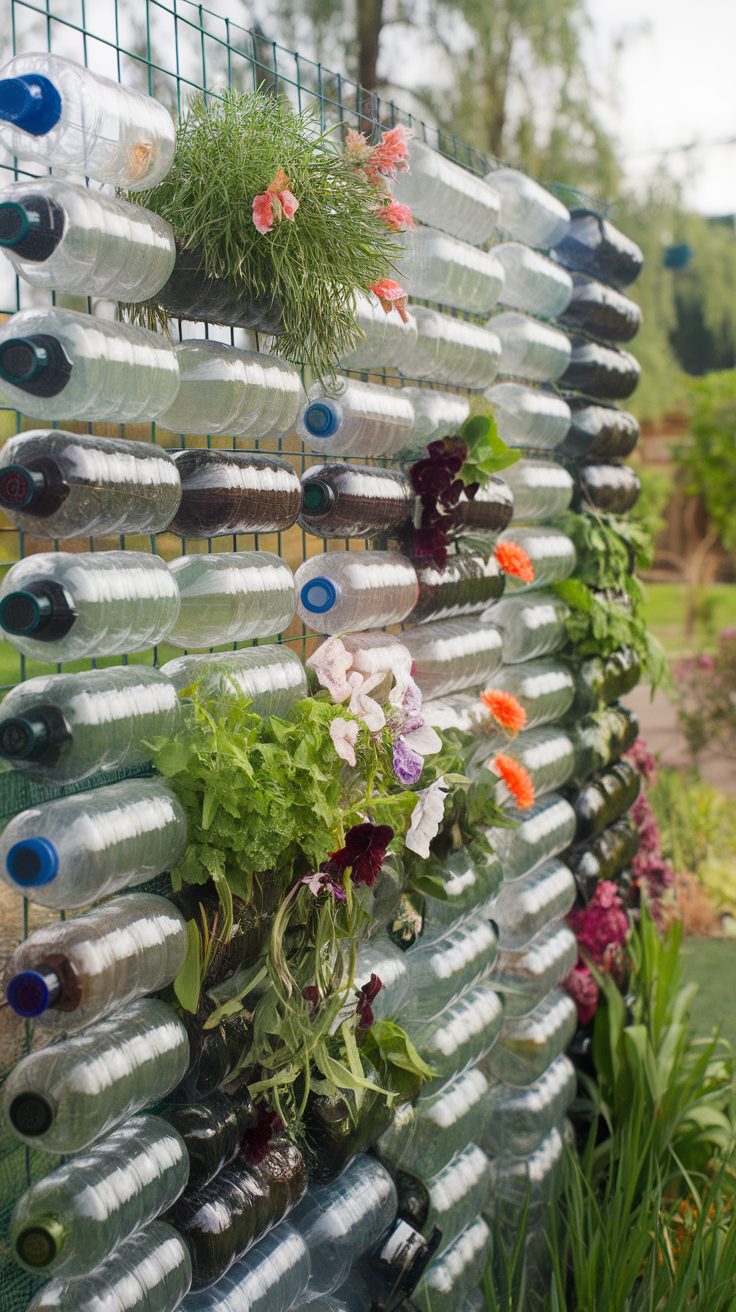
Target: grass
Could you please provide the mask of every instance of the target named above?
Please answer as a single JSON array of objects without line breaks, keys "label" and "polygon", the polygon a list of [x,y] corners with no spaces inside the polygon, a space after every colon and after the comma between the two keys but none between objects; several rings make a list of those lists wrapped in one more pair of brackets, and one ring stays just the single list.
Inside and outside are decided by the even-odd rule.
[{"label": "grass", "polygon": [[691,637],[686,636],[684,627],[687,608],[687,586],[677,583],[649,583],[645,588],[644,618],[669,655],[676,656],[692,651],[708,651],[714,649],[718,634],[724,627],[736,625],[736,584],[715,584],[704,590],[699,609],[695,632]]},{"label": "grass", "polygon": [[690,1011],[694,1031],[701,1036],[709,1035],[715,1027],[719,1027],[724,1038],[736,1049],[736,1009],[733,1004],[736,987],[736,941],[728,939],[721,940],[689,938],[683,942],[681,951],[686,982],[698,985],[698,992],[691,1004]]}]

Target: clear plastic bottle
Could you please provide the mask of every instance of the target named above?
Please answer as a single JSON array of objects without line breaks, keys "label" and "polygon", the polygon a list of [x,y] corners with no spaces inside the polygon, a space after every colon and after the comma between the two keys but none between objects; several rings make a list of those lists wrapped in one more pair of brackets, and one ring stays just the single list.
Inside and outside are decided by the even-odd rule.
[{"label": "clear plastic bottle", "polygon": [[427,1092],[434,1091],[481,1059],[491,1050],[499,1035],[503,1019],[503,1003],[489,982],[481,982],[460,995],[439,1015],[411,1026],[411,1037],[421,1054],[434,1071],[434,1077],[424,1086]]},{"label": "clear plastic bottle", "polygon": [[447,1249],[428,1266],[413,1296],[413,1300],[420,1312],[458,1312],[464,1299],[480,1281],[487,1262],[492,1241],[489,1229],[482,1217],[478,1216],[467,1226]]},{"label": "clear plastic bottle", "polygon": [[493,679],[493,689],[512,694],[521,704],[526,714],[526,728],[531,729],[563,718],[573,703],[575,692],[575,679],[571,670],[568,666],[554,659],[530,661],[515,665],[504,666]]},{"label": "clear plastic bottle", "polygon": [[357,338],[353,347],[340,361],[341,368],[353,370],[398,369],[410,354],[416,339],[417,330],[414,316],[410,312],[406,323],[395,313],[386,313],[374,295],[359,293],[355,304],[355,319],[362,335]]},{"label": "clear plastic bottle", "polygon": [[481,1212],[488,1197],[490,1164],[486,1155],[474,1142],[453,1157],[442,1170],[426,1181],[428,1208],[422,1231],[427,1237],[435,1225],[441,1229],[441,1240],[435,1256],[443,1252],[453,1241]]},{"label": "clear plastic bottle", "polygon": [[285,716],[296,702],[307,695],[307,680],[303,664],[295,652],[280,644],[261,647],[252,647],[240,651],[182,656],[166,663],[161,671],[181,693],[196,681],[201,681],[202,696],[224,698],[230,695],[244,695],[252,700],[254,712],[265,718],[269,716]]},{"label": "clear plastic bottle", "polygon": [[598,709],[577,720],[570,732],[575,748],[576,760],[573,778],[575,782],[581,783],[596,771],[608,766],[626,753],[639,735],[639,720],[632,708],[616,704]]},{"label": "clear plastic bottle", "polygon": [[157,1116],[134,1116],[95,1147],[79,1155],[30,1186],[15,1205],[10,1225],[11,1242],[18,1261],[32,1272],[71,1277],[90,1273],[128,1238],[169,1208],[185,1187],[190,1168],[185,1144],[177,1131]]},{"label": "clear plastic bottle", "polygon": [[144,328],[55,307],[22,310],[0,326],[0,387],[12,407],[40,418],[72,420],[114,420],[120,424],[152,421],[172,404],[180,383],[178,361],[170,340]]},{"label": "clear plastic bottle", "polygon": [[545,1213],[553,1203],[562,1182],[564,1143],[561,1127],[554,1127],[528,1158],[507,1154],[492,1160],[490,1205],[486,1214],[489,1220],[493,1217],[497,1226],[512,1228],[518,1224],[519,1209],[526,1207],[531,1225],[541,1222]]},{"label": "clear plastic bottle", "polygon": [[640,777],[632,765],[626,761],[619,762],[598,774],[580,789],[574,801],[576,819],[575,842],[583,842],[595,837],[614,821],[620,818],[634,803],[640,791]]},{"label": "clear plastic bottle", "polygon": [[305,445],[321,454],[356,455],[367,458],[394,454],[410,443],[414,427],[414,412],[411,403],[400,389],[340,376],[336,376],[324,383],[317,382],[309,390],[306,403],[297,419],[296,430]]},{"label": "clear plastic bottle", "polygon": [[311,1272],[306,1294],[315,1297],[332,1293],[347,1279],[353,1263],[377,1243],[395,1218],[397,1209],[396,1187],[389,1172],[375,1159],[362,1155],[356,1157],[337,1181],[325,1186],[312,1188],[291,1215],[290,1222],[302,1236],[310,1252]]},{"label": "clear plastic bottle", "polygon": [[502,632],[504,661],[508,664],[522,663],[555,652],[566,644],[565,622],[570,612],[566,604],[553,593],[533,593],[505,598],[495,605],[489,615],[490,623]]},{"label": "clear plastic bottle", "polygon": [[586,275],[574,273],[572,277],[572,297],[565,311],[559,315],[560,322],[569,327],[612,342],[627,342],[635,336],[642,324],[642,313],[638,305],[620,292]]},{"label": "clear plastic bottle", "polygon": [[484,251],[429,227],[421,227],[403,233],[401,239],[403,249],[396,262],[401,282],[411,297],[434,302],[476,314],[488,313],[496,304],[503,286],[504,272],[493,252]]},{"label": "clear plastic bottle", "polygon": [[641,366],[631,353],[616,347],[574,336],[572,342],[570,362],[559,377],[559,387],[579,391],[593,398],[605,400],[622,400],[630,397],[636,388],[641,374]]},{"label": "clear plastic bottle", "polygon": [[214,340],[194,339],[180,342],[174,348],[181,381],[179,390],[166,409],[158,411],[157,422],[160,427],[176,433],[245,436],[262,439],[280,434],[292,426],[303,397],[303,391],[298,370],[280,359],[256,352],[246,351]]},{"label": "clear plastic bottle", "polygon": [[570,226],[570,214],[566,207],[549,191],[521,171],[501,167],[486,175],[486,179],[500,198],[501,205],[499,227],[511,237],[530,246],[546,249],[553,246],[564,238]]},{"label": "clear plastic bottle", "polygon": [[498,300],[504,306],[548,318],[555,318],[561,315],[569,304],[573,294],[573,284],[571,276],[557,264],[521,242],[506,242],[493,248],[493,255],[504,270],[504,284]]},{"label": "clear plastic bottle", "polygon": [[[536,796],[562,788],[574,775],[578,758],[573,735],[553,723],[526,730],[518,735],[508,747],[509,754],[526,769],[531,778]],[[500,787],[501,795],[506,802],[510,796],[503,783]]]},{"label": "clear plastic bottle", "polygon": [[494,535],[502,531],[510,522],[513,512],[513,496],[507,483],[500,476],[492,475],[471,499],[462,491],[454,512],[454,532],[461,537],[465,534],[473,534]]},{"label": "clear plastic bottle", "polygon": [[579,897],[587,904],[593,895],[599,882],[605,880],[619,881],[622,874],[630,865],[639,848],[639,834],[636,824],[628,815],[608,825],[595,839],[574,849],[565,856],[573,876]]},{"label": "clear plastic bottle", "polygon": [[580,490],[580,500],[599,511],[618,514],[626,514],[635,506],[641,491],[641,480],[631,466],[624,466],[601,464],[588,464],[580,467],[577,472]]},{"label": "clear plastic bottle", "polygon": [[0,247],[19,276],[31,285],[89,296],[97,296],[132,303],[149,299],[164,285],[174,266],[176,250],[172,228],[166,220],[134,203],[54,177],[15,183],[0,190]]},{"label": "clear plastic bottle", "polygon": [[410,148],[410,169],[398,174],[392,185],[394,196],[411,208],[414,218],[446,232],[459,239],[482,247],[493,234],[499,215],[499,199],[491,185],[420,140],[412,140]]},{"label": "clear plastic bottle", "polygon": [[11,959],[7,998],[16,1015],[36,1019],[41,1029],[54,1033],[76,1031],[145,994],[160,991],[174,979],[183,964],[187,947],[186,921],[169,899],[152,894],[138,893],[111,900],[74,919],[40,927],[17,947]]},{"label": "clear plastic bottle", "polygon": [[503,657],[503,640],[501,632],[490,623],[480,623],[473,618],[432,622],[408,629],[402,635],[402,641],[409,651],[416,666],[415,678],[424,695],[429,698],[438,698],[468,688],[485,688],[501,664]]},{"label": "clear plastic bottle", "polygon": [[146,998],[135,1002],[72,1037],[25,1056],[13,1069],[3,1088],[2,1103],[5,1117],[16,1136],[32,1146],[65,1154],[79,1150],[97,1140],[135,1113],[165,1096],[183,1078],[189,1058],[189,1042],[185,1026],[171,1007],[158,1000]]},{"label": "clear plastic bottle", "polygon": [[633,415],[614,406],[595,403],[584,397],[573,397],[568,398],[571,414],[571,424],[566,438],[560,448],[561,454],[595,460],[626,458],[637,445],[640,431],[638,422]]},{"label": "clear plastic bottle", "polygon": [[310,1276],[310,1253],[302,1237],[288,1222],[283,1222],[264,1237],[211,1288],[192,1292],[182,1302],[179,1312],[289,1312],[305,1290]]},{"label": "clear plastic bottle", "polygon": [[417,305],[413,310],[417,325],[417,337],[415,347],[400,370],[405,377],[453,385],[473,390],[485,388],[492,383],[498,370],[501,353],[501,342],[495,332],[476,324]]},{"label": "clear plastic bottle", "polygon": [[503,867],[505,880],[510,881],[520,879],[565,850],[573,840],[575,833],[575,814],[569,802],[561,796],[551,794],[539,800],[529,809],[519,815],[519,823],[516,828],[488,829],[486,835]]},{"label": "clear plastic bottle", "polygon": [[[411,978],[407,953],[400,948],[386,935],[380,934],[362,943],[358,948],[354,973],[355,987],[359,989],[370,981],[371,975],[376,974],[383,984],[372,1006],[376,1018],[383,1019],[404,1015]],[[349,1016],[355,1010],[351,999],[345,1013]]]},{"label": "clear plastic bottle", "polygon": [[501,438],[512,447],[526,447],[550,450],[558,449],[570,427],[570,407],[566,400],[551,391],[526,387],[519,383],[501,382],[491,387],[484,393],[491,406]]},{"label": "clear plastic bottle", "polygon": [[424,454],[423,447],[431,441],[448,435],[457,434],[469,415],[470,406],[467,398],[451,393],[447,393],[428,388],[414,387],[409,386],[402,389],[404,395],[413,405],[415,417],[414,435],[411,442],[411,450],[416,452],[418,456]]},{"label": "clear plastic bottle", "polygon": [[503,884],[493,904],[491,912],[498,927],[499,945],[504,952],[518,949],[525,946],[551,922],[565,916],[575,901],[575,883],[570,868],[559,859],[553,858],[519,879],[507,881]]},{"label": "clear plastic bottle", "polygon": [[515,311],[508,311],[493,316],[488,322],[487,328],[501,341],[500,373],[539,382],[555,382],[565,372],[571,356],[571,345],[569,336],[550,325]]},{"label": "clear plastic bottle", "polygon": [[483,1062],[483,1067],[492,1078],[515,1087],[527,1086],[540,1079],[549,1066],[565,1050],[577,1028],[577,1010],[571,996],[555,988],[535,1010],[525,1017],[509,1017],[504,1023],[497,1043]]},{"label": "clear plastic bottle", "polygon": [[38,537],[60,539],[117,534],[155,533],[164,530],[180,504],[181,492],[180,476],[168,453],[155,445],[50,429],[21,432],[7,441],[0,452],[0,505],[19,528]]},{"label": "clear plastic bottle", "polygon": [[518,1156],[532,1153],[566,1114],[576,1094],[577,1082],[575,1067],[565,1055],[559,1055],[537,1081],[523,1088],[498,1083],[490,1087],[482,1141],[486,1151],[491,1155],[512,1153]]},{"label": "clear plastic bottle", "polygon": [[92,1312],[153,1312],[176,1312],[191,1285],[191,1263],[186,1245],[170,1226],[160,1221],[153,1221],[146,1227],[127,1239],[89,1275],[79,1278],[61,1278],[50,1281],[37,1292],[27,1306],[26,1312]]},{"label": "clear plastic bottle", "polygon": [[[483,736],[495,736],[497,726],[475,692],[461,692],[426,701],[423,706],[424,721],[439,730],[456,729],[477,738]],[[492,679],[494,687],[500,675],[500,670]]]},{"label": "clear plastic bottle", "polygon": [[534,571],[534,581],[528,584],[512,575],[507,576],[506,588],[510,593],[522,590],[540,589],[569,577],[574,571],[576,563],[576,552],[572,540],[561,530],[544,526],[514,526],[501,535],[500,541],[510,540],[521,547],[530,558]]},{"label": "clear plastic bottle", "polygon": [[552,461],[528,459],[522,459],[504,471],[503,477],[512,491],[514,508],[513,521],[548,521],[557,518],[569,508],[573,494],[573,480],[567,469]]},{"label": "clear plastic bottle", "polygon": [[641,674],[640,660],[632,648],[624,646],[617,649],[607,658],[591,657],[573,667],[575,682],[575,695],[574,710],[578,713],[587,713],[626,695],[639,683]]},{"label": "clear plastic bottle", "polygon": [[303,504],[298,523],[310,533],[321,538],[372,538],[397,529],[411,518],[414,506],[414,492],[409,478],[403,472],[341,462],[310,467],[302,477]]},{"label": "clear plastic bottle", "polygon": [[168,111],[156,100],[78,64],[47,52],[31,52],[15,56],[3,67],[0,82],[0,138],[8,150],[24,159],[32,158],[59,171],[80,174],[133,191],[152,187],[166,175],[173,161],[176,137],[173,121]]},{"label": "clear plastic bottle", "polygon": [[408,1134],[401,1125],[392,1124],[381,1136],[377,1146],[378,1156],[390,1166],[427,1178],[437,1173],[460,1151],[473,1141],[478,1130],[489,1090],[488,1081],[478,1067],[472,1067],[441,1087],[436,1093],[420,1094],[414,1105],[413,1125]]},{"label": "clear plastic bottle", "polygon": [[426,941],[443,935],[474,915],[483,915],[492,903],[503,877],[502,867],[495,857],[475,848],[471,843],[444,857],[430,857],[427,869],[429,873],[438,875],[442,881],[445,898],[441,899],[427,895],[424,899],[422,930],[422,939]]},{"label": "clear plastic bottle", "polygon": [[236,1090],[231,1096],[219,1091],[212,1093],[207,1099],[200,1102],[173,1103],[166,1106],[162,1113],[181,1138],[185,1146],[189,1165],[189,1183],[206,1184],[236,1157],[246,1131],[257,1127],[259,1113],[246,1091]]},{"label": "clear plastic bottle", "polygon": [[416,566],[419,583],[419,595],[417,603],[408,619],[417,625],[426,619],[441,620],[480,613],[501,596],[504,590],[505,578],[493,555],[487,561],[482,555],[468,552],[450,555],[445,566],[441,568],[420,562]]},{"label": "clear plastic bottle", "polygon": [[3,701],[0,722],[0,755],[33,777],[58,785],[80,782],[97,772],[140,765],[151,759],[146,743],[159,736],[172,736],[179,727],[181,710],[174,685],[162,672],[142,666],[123,666],[69,674],[36,677],[13,687]]},{"label": "clear plastic bottle", "polygon": [[526,1016],[539,1005],[551,990],[562,983],[574,966],[578,955],[577,941],[573,932],[565,923],[553,923],[545,928],[532,940],[521,948],[505,950],[499,954],[494,977],[494,986],[502,996],[505,1017]]},{"label": "clear plastic bottle", "polygon": [[43,553],[23,558],[6,573],[0,591],[0,624],[12,645],[25,654],[45,663],[141,651],[156,644],[169,632],[179,612],[180,600],[176,582],[163,560],[152,554],[129,551],[83,553]]},{"label": "clear plastic bottle", "polygon": [[225,643],[278,634],[288,627],[294,612],[294,578],[288,565],[278,556],[268,551],[251,552],[220,552],[179,557],[169,564],[169,568],[181,600],[178,616],[167,634],[167,641],[178,647],[207,647]]},{"label": "clear plastic bottle", "polygon": [[586,273],[616,288],[625,288],[637,279],[643,264],[643,255],[639,246],[619,230],[600,214],[588,209],[580,208],[572,211],[570,227],[564,237],[556,241],[553,255],[558,262],[571,271]]},{"label": "clear plastic bottle", "polygon": [[403,1013],[408,1022],[424,1021],[439,1013],[466,989],[480,982],[490,974],[496,958],[497,937],[495,928],[489,920],[479,917],[467,920],[446,932],[443,936],[426,942],[422,938],[406,952],[409,981],[409,993]]},{"label": "clear plastic bottle", "polygon": [[267,456],[205,448],[192,448],[171,452],[181,484],[181,501],[167,529],[183,538],[209,538],[233,534],[278,532],[286,529],[296,522],[302,503],[301,483],[295,470],[288,461]]},{"label": "clear plastic bottle", "polygon": [[309,558],[298,567],[295,575],[297,612],[304,623],[318,632],[335,634],[345,630],[359,631],[402,622],[414,608],[418,595],[418,582],[415,568],[403,555],[394,551],[368,551],[364,552],[328,552]]},{"label": "clear plastic bottle", "polygon": [[408,672],[411,663],[411,659],[399,636],[380,630],[341,634],[341,641],[352,656],[352,668],[366,675],[380,672],[385,673],[402,664]]}]

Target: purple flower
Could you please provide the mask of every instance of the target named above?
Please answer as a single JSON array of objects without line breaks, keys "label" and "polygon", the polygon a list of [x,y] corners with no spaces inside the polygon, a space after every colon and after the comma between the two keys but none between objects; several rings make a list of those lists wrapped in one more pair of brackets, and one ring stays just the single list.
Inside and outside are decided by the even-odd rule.
[{"label": "purple flower", "polygon": [[393,747],[393,770],[399,782],[406,787],[411,787],[417,783],[422,773],[424,762],[423,758],[409,748],[403,738],[398,738]]},{"label": "purple flower", "polygon": [[337,901],[346,901],[346,894],[344,889],[335,879],[330,871],[323,870],[309,875],[302,878],[300,883],[307,886],[316,898],[323,892],[329,892]]}]

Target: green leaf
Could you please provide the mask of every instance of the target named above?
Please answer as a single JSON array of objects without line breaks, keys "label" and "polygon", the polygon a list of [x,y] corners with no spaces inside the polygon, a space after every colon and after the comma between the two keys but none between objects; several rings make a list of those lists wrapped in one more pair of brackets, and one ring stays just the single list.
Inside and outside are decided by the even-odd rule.
[{"label": "green leaf", "polygon": [[186,935],[187,945],[185,959],[173,983],[174,994],[183,1009],[191,1013],[196,1013],[199,1003],[203,952],[198,926],[195,920],[186,921]]}]

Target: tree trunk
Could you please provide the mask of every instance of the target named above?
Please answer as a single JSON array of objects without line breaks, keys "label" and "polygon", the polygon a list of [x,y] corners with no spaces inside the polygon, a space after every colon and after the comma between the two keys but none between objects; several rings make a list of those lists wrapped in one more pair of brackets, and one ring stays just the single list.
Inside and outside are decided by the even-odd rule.
[{"label": "tree trunk", "polygon": [[383,23],[383,0],[358,0],[358,80],[362,89],[360,110],[361,116],[361,129],[370,136],[373,132],[376,106],[377,69],[381,31]]}]

